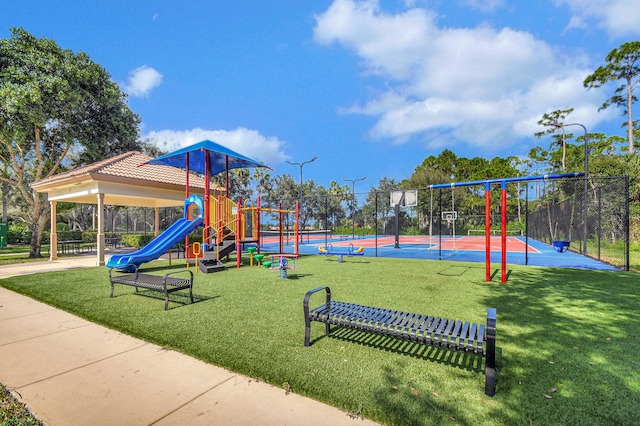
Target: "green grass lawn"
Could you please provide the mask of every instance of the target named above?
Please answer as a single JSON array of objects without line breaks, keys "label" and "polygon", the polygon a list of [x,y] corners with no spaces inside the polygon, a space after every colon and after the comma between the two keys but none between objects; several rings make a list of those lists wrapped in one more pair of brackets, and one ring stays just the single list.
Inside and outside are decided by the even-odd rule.
[{"label": "green grass lawn", "polygon": [[49,246],[45,245],[41,246],[42,258],[29,258],[30,247],[27,245],[22,244],[18,245],[9,245],[2,249],[0,249],[0,266],[4,265],[20,263],[27,263],[39,261],[48,260],[49,252]]},{"label": "green grass lawn", "polygon": [[[278,271],[246,266],[212,274],[196,273],[194,287],[197,303],[189,304],[185,293],[173,293],[169,311],[163,311],[163,295],[155,293],[134,294],[134,288],[116,285],[116,298],[109,298],[108,270],[102,267],[33,275],[0,280],[0,285],[117,330],[272,384],[387,424],[436,425],[455,422],[468,425],[487,424],[640,425],[640,413],[635,407],[640,399],[640,326],[638,275],[633,273],[510,266],[508,284],[499,284],[499,272],[492,283],[484,281],[485,271],[483,264],[405,259],[371,258],[348,259],[339,264],[334,257],[308,256],[298,260],[298,269],[289,271],[289,279],[279,279]],[[498,382],[495,398],[484,396],[484,360],[468,354],[339,328],[326,338],[323,324],[312,323],[312,346],[303,347],[304,325],[301,302],[308,289],[328,284],[336,300],[430,314],[484,323],[487,307],[497,307]],[[147,272],[161,274],[169,267],[164,260],[144,265]],[[313,296],[311,306],[322,303],[323,292]]]}]

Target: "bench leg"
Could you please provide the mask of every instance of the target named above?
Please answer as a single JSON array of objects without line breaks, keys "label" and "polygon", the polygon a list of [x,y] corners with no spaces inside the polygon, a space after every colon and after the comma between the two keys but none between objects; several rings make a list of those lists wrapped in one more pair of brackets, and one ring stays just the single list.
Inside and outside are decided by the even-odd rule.
[{"label": "bench leg", "polygon": [[495,308],[489,308],[487,318],[487,323],[486,334],[487,332],[485,371],[485,394],[492,397],[495,395],[496,383],[496,312]]},{"label": "bench leg", "polygon": [[305,320],[305,329],[304,342],[304,346],[306,347],[310,346],[310,321],[308,317],[306,315]]},{"label": "bench leg", "polygon": [[[311,321],[309,315],[309,300],[312,294],[320,291],[325,289],[326,295],[325,303],[329,304],[331,300],[331,293],[330,288],[326,286],[322,286],[314,289],[307,292],[303,300],[303,309],[305,324],[305,333],[304,346],[306,347],[310,346],[310,331]],[[328,324],[325,324],[327,334],[329,334],[330,329]]]},{"label": "bench leg", "polygon": [[114,296],[114,284],[115,283],[111,282],[111,287],[110,298],[113,298]]}]

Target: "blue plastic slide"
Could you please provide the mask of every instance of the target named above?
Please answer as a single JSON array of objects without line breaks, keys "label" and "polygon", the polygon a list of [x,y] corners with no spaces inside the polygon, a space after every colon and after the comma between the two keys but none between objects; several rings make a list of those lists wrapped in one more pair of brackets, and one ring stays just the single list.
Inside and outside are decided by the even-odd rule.
[{"label": "blue plastic slide", "polygon": [[203,217],[192,220],[181,218],[145,246],[139,250],[131,253],[112,255],[106,265],[107,268],[113,268],[131,271],[140,266],[140,264],[154,260],[167,252],[194,230],[203,225]]},{"label": "blue plastic slide", "polygon": [[173,224],[145,246],[136,252],[118,255],[112,255],[106,265],[107,268],[113,268],[130,272],[134,271],[140,264],[154,260],[158,258],[172,248],[198,227],[203,226],[204,200],[199,196],[195,194],[184,200],[184,217]]}]

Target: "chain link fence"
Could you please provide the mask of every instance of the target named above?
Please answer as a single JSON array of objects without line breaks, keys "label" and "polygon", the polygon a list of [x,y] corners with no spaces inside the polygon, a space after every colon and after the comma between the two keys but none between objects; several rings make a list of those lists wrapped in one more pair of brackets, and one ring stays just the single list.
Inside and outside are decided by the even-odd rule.
[{"label": "chain link fence", "polygon": [[[382,257],[404,257],[469,261],[485,261],[486,187],[482,185],[436,189],[417,189],[417,204],[411,208],[392,205],[392,191],[374,191],[349,197],[327,196],[302,198],[300,212],[301,240],[302,244],[351,244],[355,246],[366,246],[370,255]],[[505,186],[507,218],[507,263],[546,266],[629,270],[629,183],[627,177],[590,177],[586,182],[584,178],[568,178],[548,180],[510,182]],[[495,184],[490,186],[490,213],[491,257],[499,259],[501,234],[502,188]],[[277,201],[294,204],[297,199]]]},{"label": "chain link fence", "polygon": [[567,249],[625,270],[629,270],[629,184],[628,177],[612,178],[599,178],[579,179],[579,184],[572,187],[570,182],[559,182],[528,217],[528,237],[551,244],[566,241],[569,245]]}]

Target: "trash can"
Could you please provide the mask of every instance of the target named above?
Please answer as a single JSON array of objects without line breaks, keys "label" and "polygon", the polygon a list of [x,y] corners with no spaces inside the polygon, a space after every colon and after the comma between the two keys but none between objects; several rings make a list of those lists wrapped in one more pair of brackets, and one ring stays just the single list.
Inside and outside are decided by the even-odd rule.
[{"label": "trash can", "polygon": [[7,243],[8,243],[7,239],[7,235],[8,231],[7,223],[3,222],[0,222],[0,249],[3,249],[7,247]]}]

